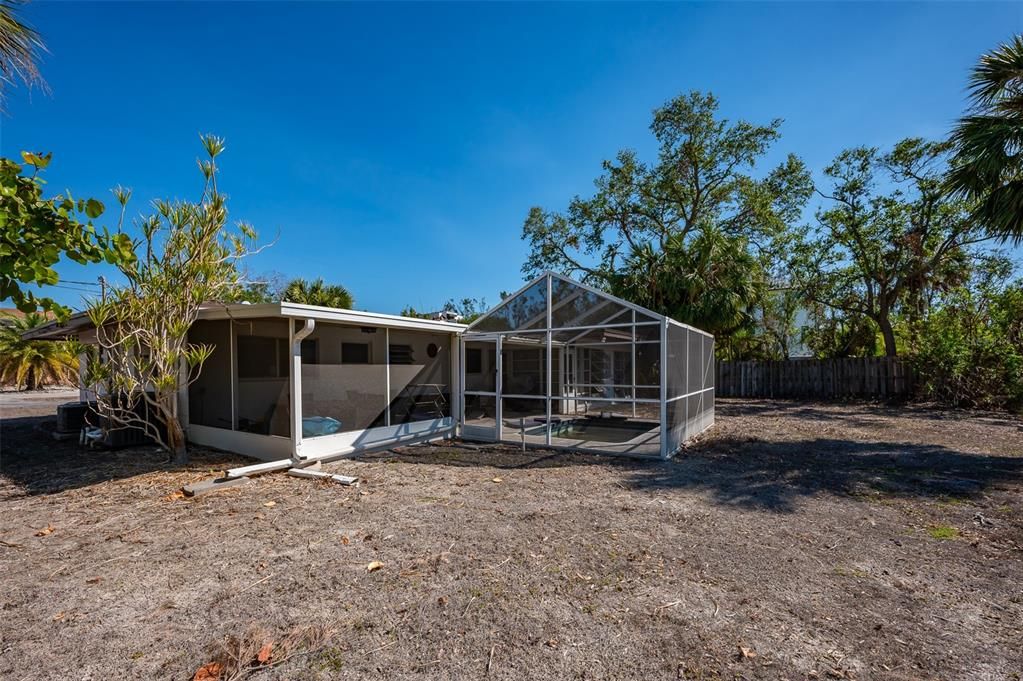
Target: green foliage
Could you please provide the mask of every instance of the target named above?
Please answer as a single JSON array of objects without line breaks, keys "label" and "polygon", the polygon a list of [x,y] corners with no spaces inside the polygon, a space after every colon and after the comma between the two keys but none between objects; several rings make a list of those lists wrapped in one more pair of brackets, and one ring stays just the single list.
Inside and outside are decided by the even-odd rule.
[{"label": "green foliage", "polygon": [[1009,269],[1007,263],[995,261],[992,265],[981,270],[974,285],[961,287],[948,293],[922,326],[919,346],[913,358],[918,378],[918,389],[922,398],[962,407],[1023,409],[1023,280],[1004,287],[1000,281],[1008,275]]},{"label": "green foliage", "polygon": [[283,293],[283,300],[288,302],[311,305],[343,309],[351,309],[354,305],[354,300],[351,294],[344,286],[326,284],[321,277],[311,282],[304,279],[298,278],[289,282]]},{"label": "green foliage", "polygon": [[47,320],[44,315],[32,312],[22,317],[10,315],[0,316],[0,384],[12,385],[17,389],[35,390],[51,384],[72,385],[77,384],[79,347],[74,342],[58,342],[22,339],[22,334],[44,324]]},{"label": "green foliage", "polygon": [[947,180],[952,191],[975,202],[974,219],[993,235],[1023,243],[1023,157],[1019,152],[1023,139],[1023,36],[1017,35],[1008,43],[983,56],[970,77],[972,107],[953,130],[952,139],[957,151]]},{"label": "green foliage", "polygon": [[810,308],[809,323],[801,332],[802,343],[810,350],[814,357],[822,359],[857,357],[872,357],[881,354],[881,342],[879,342],[876,324],[866,316],[841,312],[822,305],[815,305]]},{"label": "green foliage", "polygon": [[[223,140],[209,135],[201,138],[207,156],[198,163],[206,184],[198,201],[156,201],[154,214],[138,219],[136,226],[141,236],[132,243],[135,259],[121,261],[118,266],[126,283],[112,287],[105,302],[94,302],[89,310],[102,350],[102,361],[90,362],[89,385],[104,387],[98,396],[99,412],[120,426],[142,429],[163,447],[173,453],[177,462],[187,461],[184,436],[177,412],[178,390],[195,380],[214,348],[188,342],[188,332],[204,302],[225,300],[241,286],[237,263],[248,253],[256,234],[248,224],[238,223],[235,229],[228,228],[226,199],[218,188],[216,159],[224,148]],[[130,198],[130,191],[119,188],[115,191],[123,210]],[[152,419],[139,418],[139,406],[144,405]]]},{"label": "green foliage", "polygon": [[757,307],[783,249],[790,225],[796,221],[812,190],[811,178],[800,160],[794,156],[758,177],[754,175],[755,166],[779,137],[780,120],[759,126],[743,121],[732,123],[717,116],[718,102],[712,95],[695,92],[672,99],[654,113],[651,129],[660,146],[656,161],[646,165],[631,151],[620,151],[614,161],[605,161],[592,198],[573,198],[564,214],[532,207],[522,229],[531,250],[523,270],[528,276],[549,269],[580,277],[590,284],[721,336],[754,327]]},{"label": "green foliage", "polygon": [[974,254],[970,247],[988,238],[970,217],[968,204],[944,194],[942,182],[949,145],[912,138],[899,142],[891,151],[881,154],[877,149],[861,147],[843,151],[825,171],[833,187],[825,196],[829,204],[817,212],[818,230],[804,232],[790,258],[790,269],[796,283],[811,304],[823,305],[856,318],[867,317],[876,324],[883,338],[886,355],[899,354],[893,320],[900,311],[914,327],[924,313],[928,296],[963,280]]},{"label": "green foliage", "polygon": [[942,540],[949,540],[958,538],[961,534],[957,528],[946,525],[936,525],[928,528],[927,531],[928,535],[932,538]]},{"label": "green foliage", "polygon": [[27,284],[44,286],[59,283],[59,278],[53,267],[63,256],[79,264],[105,262],[115,264],[133,259],[131,239],[127,235],[97,228],[92,222],[104,212],[104,205],[94,198],[74,200],[70,195],[44,199],[42,193],[44,183],[40,174],[49,164],[52,155],[23,152],[22,157],[32,173],[24,175],[25,167],[5,158],[0,160],[0,299],[10,298],[22,312],[33,312],[39,307],[65,317],[69,311],[49,298],[39,298],[22,287]]}]

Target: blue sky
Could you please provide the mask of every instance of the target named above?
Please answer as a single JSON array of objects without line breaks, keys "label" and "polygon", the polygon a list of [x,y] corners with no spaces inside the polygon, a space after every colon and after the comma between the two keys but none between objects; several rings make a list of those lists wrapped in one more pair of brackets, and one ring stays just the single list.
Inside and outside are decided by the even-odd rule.
[{"label": "blue sky", "polygon": [[[723,116],[761,122],[783,117],[782,138],[768,161],[794,151],[817,172],[840,150],[851,145],[888,145],[906,136],[943,136],[964,108],[966,77],[979,55],[1023,29],[1023,4],[881,3],[547,4],[198,4],[35,2],[25,16],[42,33],[50,51],[40,65],[53,93],[14,89],[0,125],[0,154],[16,157],[22,149],[53,152],[48,189],[110,200],[109,189],[119,183],[134,188],[133,212],[142,212],[153,197],[196,197],[201,181],[195,165],[200,131],[227,138],[221,176],[233,218],[250,221],[273,245],[250,261],[251,271],[324,278],[348,286],[359,308],[394,313],[406,305],[435,310],[448,298],[481,297],[496,304],[499,291],[518,289],[526,250],[519,233],[530,206],[562,209],[573,195],[589,193],[602,161],[626,146],[651,159],[654,149],[648,127],[653,109],[680,92],[709,89],[721,99]],[[93,281],[108,268],[67,264],[57,268],[65,279]],[[46,291],[62,302],[78,306],[82,292],[65,288]]]}]

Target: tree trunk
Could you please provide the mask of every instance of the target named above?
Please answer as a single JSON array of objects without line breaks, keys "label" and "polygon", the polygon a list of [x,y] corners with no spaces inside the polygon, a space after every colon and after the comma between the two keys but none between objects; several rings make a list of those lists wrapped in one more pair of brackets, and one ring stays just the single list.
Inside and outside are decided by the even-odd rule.
[{"label": "tree trunk", "polygon": [[187,465],[189,462],[189,456],[183,431],[177,418],[171,418],[167,424],[168,434],[168,445],[171,450],[172,456],[172,463],[176,465]]},{"label": "tree trunk", "polygon": [[163,420],[167,430],[167,445],[172,455],[172,463],[176,465],[187,465],[189,461],[184,432],[176,413],[176,394],[172,393],[168,396],[161,396],[160,400]]},{"label": "tree trunk", "polygon": [[885,348],[885,355],[888,357],[897,357],[897,352],[896,339],[890,319],[886,316],[880,316],[876,321],[882,332]]}]

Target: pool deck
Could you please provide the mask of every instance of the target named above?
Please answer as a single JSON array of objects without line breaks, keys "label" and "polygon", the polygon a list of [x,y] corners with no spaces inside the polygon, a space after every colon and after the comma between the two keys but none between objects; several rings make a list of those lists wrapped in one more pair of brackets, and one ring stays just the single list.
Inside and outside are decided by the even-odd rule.
[{"label": "pool deck", "polygon": [[[568,448],[610,454],[640,456],[660,456],[660,438],[659,425],[655,420],[626,418],[618,422],[632,424],[649,424],[650,429],[624,442],[610,442],[594,439],[552,436],[550,446],[558,448]],[[529,415],[517,414],[512,418],[505,418],[504,422],[502,442],[517,444],[522,443],[533,446],[547,446],[544,433],[532,434],[529,431],[542,427],[545,416],[537,414]],[[492,434],[496,425],[495,419],[491,417],[467,421],[464,435],[465,439],[486,439],[482,435],[487,429]],[[571,415],[554,415],[551,419],[572,420],[580,417]],[[525,426],[525,433],[519,425],[520,418]]]}]

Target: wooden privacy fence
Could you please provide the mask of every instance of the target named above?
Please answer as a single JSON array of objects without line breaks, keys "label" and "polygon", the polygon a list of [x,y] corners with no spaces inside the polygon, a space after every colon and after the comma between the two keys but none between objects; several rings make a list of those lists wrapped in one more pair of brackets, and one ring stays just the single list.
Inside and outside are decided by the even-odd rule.
[{"label": "wooden privacy fence", "polygon": [[793,359],[782,361],[722,361],[716,363],[716,397],[789,398],[889,398],[908,397],[913,389],[912,373],[908,362],[900,358],[872,357],[819,360],[813,359]]}]

